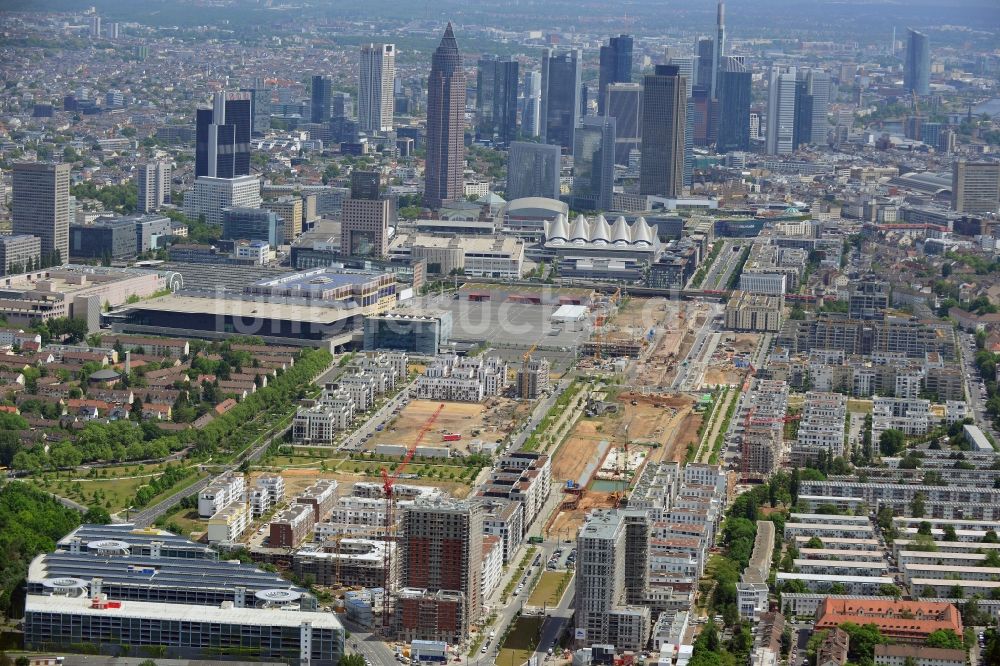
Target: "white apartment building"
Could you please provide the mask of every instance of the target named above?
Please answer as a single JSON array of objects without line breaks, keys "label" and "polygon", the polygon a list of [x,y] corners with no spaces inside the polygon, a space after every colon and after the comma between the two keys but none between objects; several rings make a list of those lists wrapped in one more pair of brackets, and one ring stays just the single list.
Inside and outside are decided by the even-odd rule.
[{"label": "white apartment building", "polygon": [[212,544],[225,543],[235,543],[244,534],[250,523],[250,511],[247,503],[240,501],[227,505],[209,519],[207,530],[208,541]]},{"label": "white apartment building", "polygon": [[485,599],[499,586],[502,577],[503,563],[503,551],[502,540],[495,536],[483,536],[483,549],[480,596]]},{"label": "white apartment building", "polygon": [[922,435],[928,432],[930,421],[930,401],[925,399],[877,397],[873,399],[872,422],[872,440],[877,442],[882,432],[891,429],[899,430],[908,435]]},{"label": "white apartment building", "polygon": [[349,395],[341,398],[332,398],[328,404],[321,403],[298,411],[293,421],[292,428],[292,435],[295,442],[314,444],[332,444],[336,432],[345,430],[349,428],[354,416],[353,402]]},{"label": "white apartment building", "polygon": [[285,481],[279,474],[265,474],[256,480],[249,498],[252,517],[259,518],[278,505],[284,499]]},{"label": "white apartment building", "polygon": [[244,476],[238,473],[227,473],[216,478],[207,486],[199,492],[198,504],[199,516],[203,518],[210,518],[227,506],[242,499],[246,490]]},{"label": "white apartment building", "polygon": [[486,395],[500,395],[507,387],[507,363],[500,358],[462,357],[455,355],[444,355],[436,358],[427,368],[424,375],[418,379],[415,389],[417,398],[435,400],[465,402],[481,402]]},{"label": "white apartment building", "polygon": [[380,383],[371,374],[360,374],[346,375],[339,380],[337,385],[340,390],[347,393],[353,400],[355,409],[360,412],[365,412],[372,408],[377,397],[380,393],[379,389]]},{"label": "white apartment building", "polygon": [[811,391],[805,394],[805,403],[797,434],[797,446],[817,450],[822,450],[839,457],[844,452],[845,422],[847,414],[847,399],[843,394]]}]

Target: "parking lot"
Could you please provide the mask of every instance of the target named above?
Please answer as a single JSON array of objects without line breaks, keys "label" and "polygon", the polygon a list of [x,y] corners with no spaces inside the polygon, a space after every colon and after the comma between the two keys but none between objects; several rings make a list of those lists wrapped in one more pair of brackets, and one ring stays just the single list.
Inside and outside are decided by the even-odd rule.
[{"label": "parking lot", "polygon": [[585,322],[554,323],[551,318],[558,306],[486,301],[475,302],[446,295],[415,298],[406,306],[418,309],[443,310],[450,312],[453,318],[451,340],[478,344],[487,343],[496,347],[527,348],[536,343],[541,349],[571,350],[589,337],[589,328]]}]

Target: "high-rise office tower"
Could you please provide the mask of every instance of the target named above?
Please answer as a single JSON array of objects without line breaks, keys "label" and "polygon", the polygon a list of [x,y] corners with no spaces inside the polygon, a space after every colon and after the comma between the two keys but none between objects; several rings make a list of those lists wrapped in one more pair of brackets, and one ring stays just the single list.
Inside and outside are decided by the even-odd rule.
[{"label": "high-rise office tower", "polygon": [[670,57],[666,64],[674,65],[678,67],[680,75],[685,78],[687,84],[685,96],[691,97],[694,83],[695,69],[697,58],[693,57]]},{"label": "high-rise office tower", "polygon": [[604,114],[607,86],[616,83],[630,83],[631,79],[633,52],[633,37],[625,34],[609,38],[609,44],[600,46],[599,60],[598,114]]},{"label": "high-rise office tower", "polygon": [[743,63],[734,58],[725,57],[719,74],[718,95],[720,109],[717,138],[717,152],[722,153],[733,151],[748,151],[750,147],[750,109],[752,98],[751,86],[752,74]]},{"label": "high-rise office tower", "polygon": [[927,35],[909,28],[905,55],[904,70],[904,91],[909,92],[914,92],[918,95],[925,96],[929,94],[930,61],[929,42]]},{"label": "high-rise office tower", "polygon": [[524,83],[524,104],[521,127],[523,134],[532,137],[538,137],[540,133],[541,119],[541,73],[537,71],[526,72]]},{"label": "high-rise office tower", "polygon": [[388,230],[389,220],[392,213],[392,202],[380,195],[380,176],[379,172],[353,171],[351,181],[351,197],[342,202],[341,233],[341,254],[353,256],[370,256],[381,257],[387,254],[389,237]]},{"label": "high-rise office tower", "polygon": [[694,130],[696,113],[695,106],[695,101],[693,97],[686,97],[686,111],[684,141],[684,163],[683,180],[685,188],[693,186],[694,144]]},{"label": "high-rise office tower", "polygon": [[795,107],[793,129],[793,150],[797,150],[802,145],[810,142],[812,134],[813,99],[809,92],[808,81],[806,77],[807,72],[799,69],[795,84]]},{"label": "high-rise office tower", "polygon": [[960,158],[953,163],[952,172],[952,207],[956,212],[978,214],[998,211],[1000,207],[1000,162],[971,162]]},{"label": "high-rise office tower", "polygon": [[679,197],[683,189],[684,155],[684,142],[687,112],[687,106],[685,96],[686,84],[677,67],[672,65],[657,65],[654,74],[644,76],[643,88],[640,184],[640,193],[644,195],[658,195],[668,197]]},{"label": "high-rise office tower", "polygon": [[558,199],[560,192],[561,149],[557,146],[528,142],[514,142],[510,143],[508,159],[506,198],[510,200],[527,197],[541,197]]},{"label": "high-rise office tower", "polygon": [[688,98],[692,103],[693,116],[692,123],[692,140],[695,145],[706,146],[710,143],[712,112],[712,102],[708,88],[701,86],[695,86],[692,90],[692,95]]},{"label": "high-rise office tower", "polygon": [[359,129],[366,132],[385,132],[393,130],[395,63],[395,48],[393,44],[367,44],[362,47],[360,60],[358,96],[358,119]]},{"label": "high-rise office tower", "polygon": [[42,257],[47,257],[52,262],[57,258],[63,262],[69,260],[69,233],[70,165],[65,163],[16,163],[13,168],[12,185],[12,233],[33,235],[39,238]]},{"label": "high-rise office tower", "polygon": [[250,97],[252,132],[253,136],[263,136],[270,128],[271,104],[271,91],[266,85],[262,77],[255,77],[251,86],[240,89],[240,92],[248,93]]},{"label": "high-rise office tower", "polygon": [[313,75],[311,84],[310,115],[311,123],[325,123],[330,119],[331,97],[331,80],[327,77],[320,75]]},{"label": "high-rise office tower", "polygon": [[476,136],[478,140],[490,141],[499,146],[505,146],[515,139],[517,130],[516,124],[519,75],[519,63],[507,57],[487,56],[482,57],[478,63],[476,106]]},{"label": "high-rise office tower", "polygon": [[812,99],[812,115],[810,121],[811,135],[808,140],[814,145],[826,145],[830,126],[828,118],[829,104],[831,96],[831,79],[829,73],[819,70],[809,70],[807,77],[807,82],[809,94]]},{"label": "high-rise office tower", "polygon": [[589,116],[581,119],[581,123],[575,133],[573,181],[573,197],[575,210],[611,211],[613,190],[615,145],[615,119],[607,116]]},{"label": "high-rise office tower", "polygon": [[401,590],[397,605],[397,626],[401,636],[445,640],[455,643],[468,633],[469,624],[478,620],[483,607],[480,584],[481,579],[484,509],[478,502],[450,500],[417,500],[403,510],[401,530]]},{"label": "high-rise office tower", "polygon": [[466,80],[461,57],[450,21],[439,44],[433,55],[430,74],[428,80],[427,113],[427,134],[424,205],[437,210],[443,204],[461,199],[463,195],[464,143],[464,119],[466,92]]},{"label": "high-rise office tower", "polygon": [[695,78],[693,85],[702,87],[710,91],[712,78],[712,64],[714,56],[714,40],[710,37],[698,37],[695,47],[696,68],[695,66]]},{"label": "high-rise office tower", "polygon": [[136,174],[137,192],[137,212],[142,213],[156,212],[165,203],[171,203],[171,182],[172,168],[170,163],[162,161],[153,161],[138,166]]},{"label": "high-rise office tower", "polygon": [[627,83],[615,83],[608,86],[604,106],[606,115],[615,119],[616,144],[615,151],[615,164],[628,165],[631,152],[640,149],[641,131],[642,88],[641,84]]},{"label": "high-rise office tower", "polygon": [[795,68],[784,68],[774,64],[770,71],[766,141],[766,154],[791,154],[794,149],[794,134],[796,87],[796,73]]},{"label": "high-rise office tower", "polygon": [[250,93],[218,92],[214,94],[213,109],[197,109],[195,177],[233,178],[250,174],[250,141],[252,130],[252,115]]},{"label": "high-rise office tower", "polygon": [[582,54],[581,50],[555,51],[545,48],[542,53],[540,135],[546,143],[560,146],[570,153],[574,146],[574,131],[579,122],[581,101]]},{"label": "high-rise office tower", "polygon": [[714,100],[718,98],[717,80],[725,50],[725,11],[724,2],[720,0],[717,9],[717,33],[713,48],[713,55],[710,90],[710,98]]}]

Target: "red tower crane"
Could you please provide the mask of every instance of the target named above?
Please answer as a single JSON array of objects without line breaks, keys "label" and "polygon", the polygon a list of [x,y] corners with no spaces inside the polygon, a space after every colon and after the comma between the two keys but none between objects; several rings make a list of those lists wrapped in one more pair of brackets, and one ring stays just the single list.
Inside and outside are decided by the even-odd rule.
[{"label": "red tower crane", "polygon": [[444,403],[441,403],[427,420],[404,455],[402,461],[391,474],[384,466],[381,471],[386,502],[385,519],[385,542],[383,569],[383,631],[387,636],[390,631],[391,611],[392,563],[391,544],[397,540],[396,527],[394,516],[394,486],[396,481],[415,455],[416,449],[430,430],[444,407]]}]

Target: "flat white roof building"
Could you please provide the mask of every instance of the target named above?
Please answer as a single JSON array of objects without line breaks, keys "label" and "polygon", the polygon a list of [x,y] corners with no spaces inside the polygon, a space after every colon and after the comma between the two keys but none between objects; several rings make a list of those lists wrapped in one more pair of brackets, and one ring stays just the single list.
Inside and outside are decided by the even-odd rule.
[{"label": "flat white roof building", "polygon": [[[168,656],[209,658],[219,650],[235,654],[246,652],[268,659],[321,666],[335,666],[344,651],[344,630],[336,614],[285,609],[280,605],[264,608],[234,607],[229,601],[217,606],[151,603],[139,601],[95,601],[86,596],[79,597],[32,595],[26,597],[24,626],[26,646],[31,650],[84,643],[99,647],[126,644],[134,646],[163,646]],[[283,590],[273,590],[260,593],[274,592],[273,598],[294,600],[295,594]]]}]

